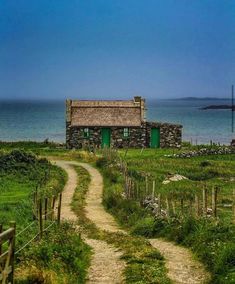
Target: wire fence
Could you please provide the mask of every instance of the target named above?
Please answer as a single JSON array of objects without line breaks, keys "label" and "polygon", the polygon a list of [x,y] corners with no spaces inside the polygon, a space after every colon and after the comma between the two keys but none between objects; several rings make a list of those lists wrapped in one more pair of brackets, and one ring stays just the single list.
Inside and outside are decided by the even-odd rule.
[{"label": "wire fence", "polygon": [[56,225],[60,225],[61,211],[62,193],[56,195],[52,195],[49,199],[48,197],[44,198],[42,196],[39,192],[39,190],[48,180],[50,176],[50,169],[49,169],[36,187],[32,197],[33,197],[32,216],[33,221],[27,224],[18,232],[16,232],[16,222],[11,222],[9,229],[3,230],[3,227],[0,223],[0,284],[14,284],[14,264],[15,256],[20,254],[24,249],[34,242],[42,239],[45,232],[49,230],[52,226]]},{"label": "wire fence", "polygon": [[177,215],[182,216],[189,215],[193,215],[199,218],[202,217],[209,217],[224,218],[225,215],[235,223],[235,189],[229,193],[222,192],[221,185],[210,187],[205,183],[202,183],[199,188],[194,188],[190,185],[189,190],[184,192],[173,188],[173,190],[169,191],[160,189],[163,188],[150,173],[145,172],[131,171],[128,167],[127,163],[125,159],[128,149],[124,152],[123,159],[118,153],[116,149],[106,148],[102,150],[103,156],[118,168],[121,172],[124,178],[123,187],[123,198],[130,199],[139,202],[141,206],[151,209],[154,215],[158,217],[164,217],[169,218],[174,217]]}]

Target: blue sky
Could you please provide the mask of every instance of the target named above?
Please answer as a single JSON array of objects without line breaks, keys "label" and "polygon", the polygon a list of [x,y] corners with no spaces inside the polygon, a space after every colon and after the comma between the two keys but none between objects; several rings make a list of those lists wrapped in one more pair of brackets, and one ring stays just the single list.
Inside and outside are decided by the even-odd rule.
[{"label": "blue sky", "polygon": [[0,0],[0,98],[17,99],[50,99],[79,98],[97,99],[128,98],[134,95],[141,95],[147,98],[159,98],[193,96],[205,96],[228,97],[231,84],[235,82],[235,0],[92,0]]}]

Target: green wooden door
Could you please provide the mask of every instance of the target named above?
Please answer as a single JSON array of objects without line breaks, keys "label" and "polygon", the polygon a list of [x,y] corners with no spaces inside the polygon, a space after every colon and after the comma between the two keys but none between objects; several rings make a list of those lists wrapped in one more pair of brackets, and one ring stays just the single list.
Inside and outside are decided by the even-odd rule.
[{"label": "green wooden door", "polygon": [[110,128],[102,128],[101,132],[102,140],[101,144],[102,148],[109,147],[110,147],[110,136],[111,132]]},{"label": "green wooden door", "polygon": [[151,134],[150,147],[153,148],[159,148],[160,146],[160,129],[158,128],[151,128]]}]

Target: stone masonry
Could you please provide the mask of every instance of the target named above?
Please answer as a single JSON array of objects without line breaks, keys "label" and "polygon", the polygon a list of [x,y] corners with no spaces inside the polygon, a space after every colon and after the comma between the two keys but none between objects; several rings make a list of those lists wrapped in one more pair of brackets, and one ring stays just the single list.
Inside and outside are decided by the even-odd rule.
[{"label": "stone masonry", "polygon": [[[134,97],[134,100],[110,101],[96,101],[66,100],[66,145],[68,149],[77,148],[82,148],[87,146],[100,148],[102,145],[102,128],[109,128],[111,133],[110,138],[110,146],[117,148],[135,148],[150,147],[151,135],[151,128],[158,128],[160,131],[160,148],[167,148],[171,147],[178,148],[181,146],[182,134],[182,126],[177,124],[154,122],[149,122],[145,120],[145,100],[140,97]],[[124,137],[124,128],[128,128],[129,133],[128,137]],[[89,129],[89,134],[87,137],[83,134],[85,129]]]},{"label": "stone masonry", "polygon": [[[142,123],[141,127],[129,128],[130,134],[128,138],[123,138],[123,128],[119,127],[110,127],[111,131],[111,147],[120,148],[135,148],[150,147],[150,135],[152,127],[160,129],[160,148],[178,148],[181,146],[182,134],[182,127],[181,125],[165,123],[146,122]],[[90,133],[89,138],[85,138],[83,134],[84,127],[79,127],[67,125],[66,134],[66,142],[67,148],[82,148],[88,146],[96,147],[101,148],[101,127],[89,127]]]}]

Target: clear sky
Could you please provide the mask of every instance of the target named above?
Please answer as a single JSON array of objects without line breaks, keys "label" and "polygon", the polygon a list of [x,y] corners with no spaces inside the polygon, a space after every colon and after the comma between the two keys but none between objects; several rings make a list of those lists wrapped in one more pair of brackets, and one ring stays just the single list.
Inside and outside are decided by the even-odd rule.
[{"label": "clear sky", "polygon": [[19,99],[50,99],[79,98],[97,99],[128,98],[134,95],[141,95],[147,98],[158,98],[192,96],[206,96],[229,97],[231,83],[235,83],[235,0],[76,0],[0,0],[0,98]]}]

